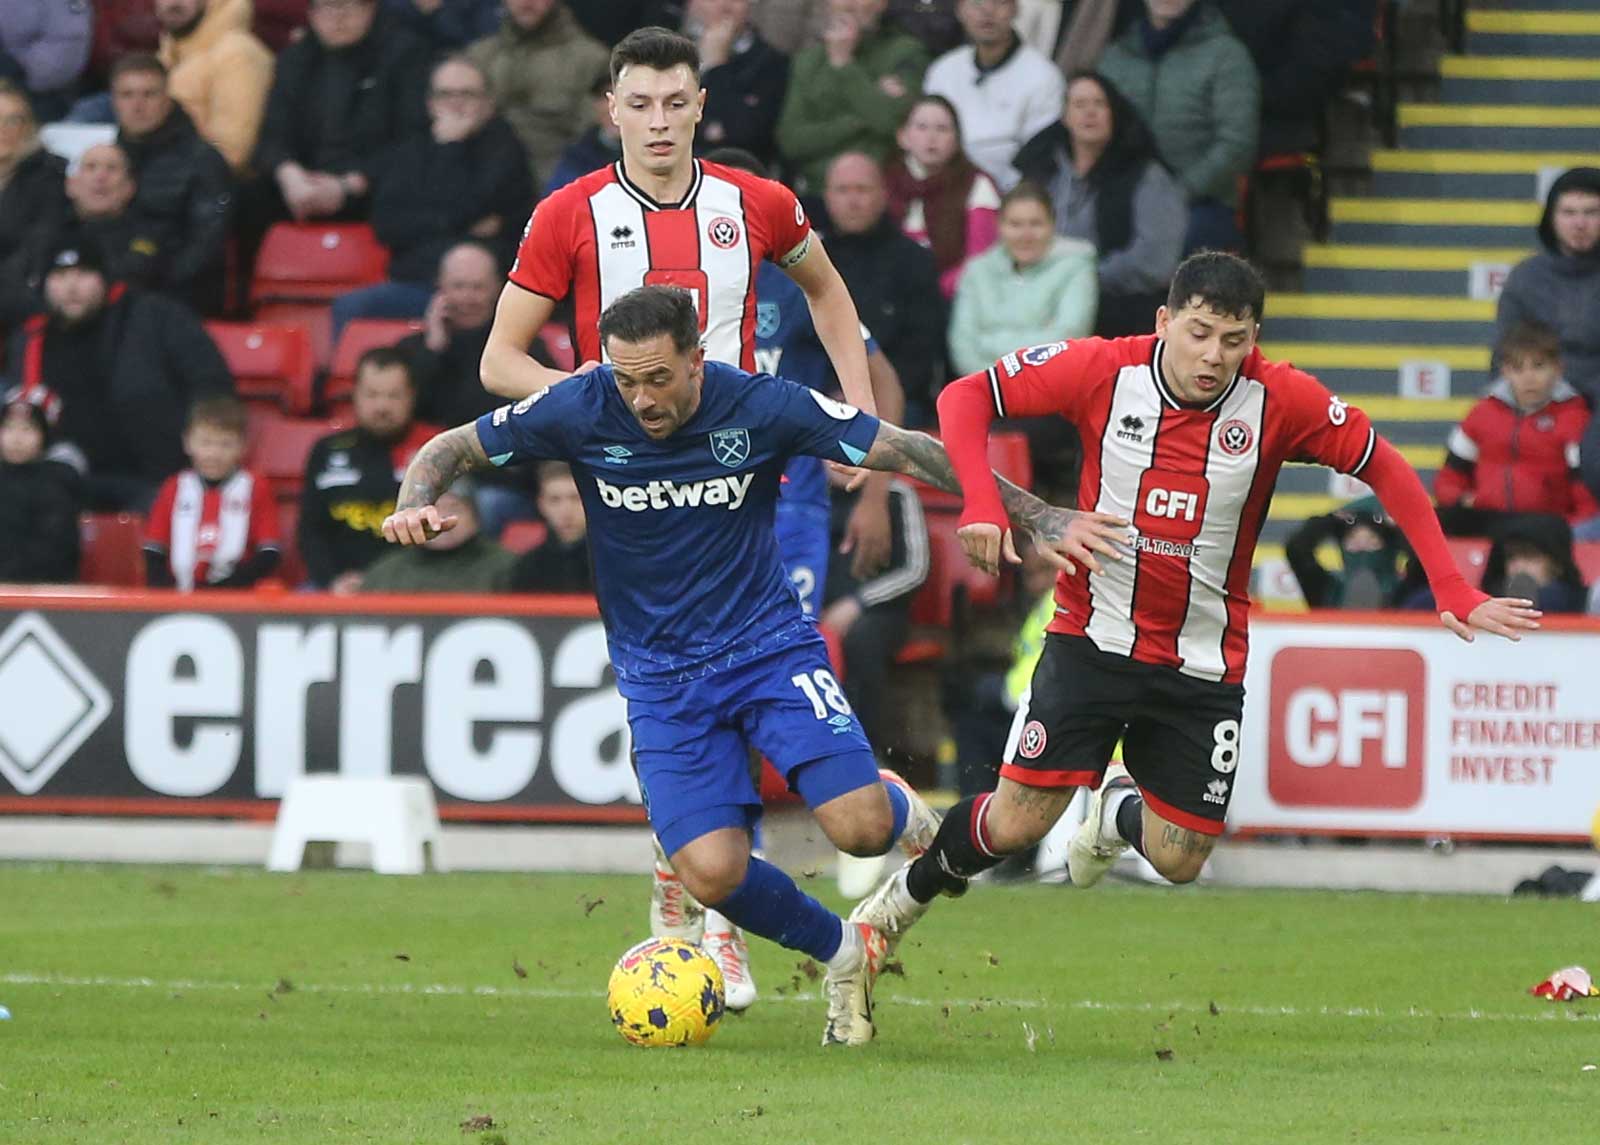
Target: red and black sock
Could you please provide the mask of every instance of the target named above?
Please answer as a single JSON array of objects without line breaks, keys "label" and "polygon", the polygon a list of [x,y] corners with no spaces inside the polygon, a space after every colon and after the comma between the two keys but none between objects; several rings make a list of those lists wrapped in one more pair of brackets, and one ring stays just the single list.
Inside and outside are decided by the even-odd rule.
[{"label": "red and black sock", "polygon": [[927,903],[940,893],[961,894],[970,878],[997,865],[1007,857],[989,844],[984,816],[992,792],[965,799],[946,812],[937,835],[926,853],[913,863],[907,872],[907,890],[917,902]]}]

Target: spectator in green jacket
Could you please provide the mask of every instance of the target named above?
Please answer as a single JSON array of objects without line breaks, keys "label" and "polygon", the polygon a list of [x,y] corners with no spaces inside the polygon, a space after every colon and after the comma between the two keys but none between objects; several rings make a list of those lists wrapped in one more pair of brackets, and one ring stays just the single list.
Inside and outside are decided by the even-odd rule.
[{"label": "spectator in green jacket", "polygon": [[1145,12],[1107,47],[1098,70],[1131,102],[1152,132],[1160,156],[1190,196],[1190,215],[1184,253],[1204,248],[1237,250],[1241,240],[1235,221],[1240,177],[1250,172],[1255,159],[1260,116],[1260,86],[1257,71],[1245,47],[1232,33],[1225,19],[1208,0],[1145,0]]},{"label": "spectator in green jacket", "polygon": [[485,75],[496,107],[511,125],[528,153],[536,187],[546,186],[565,147],[590,125],[591,110],[590,89],[593,77],[608,66],[609,52],[586,32],[561,0],[504,0],[505,16],[498,32],[469,46],[466,56]]},{"label": "spectator in green jacket", "polygon": [[467,593],[502,592],[508,589],[516,556],[481,533],[470,483],[461,481],[439,496],[437,504],[442,519],[455,519],[455,525],[422,545],[397,548],[383,556],[367,568],[359,586],[361,592],[404,593]]},{"label": "spectator in green jacket", "polygon": [[1003,355],[1027,346],[1087,336],[1094,328],[1098,297],[1096,253],[1092,243],[1056,236],[1054,207],[1047,191],[1024,180],[1002,198],[998,244],[969,262],[956,291],[949,335],[951,362],[959,375],[984,371]]},{"label": "spectator in green jacket", "polygon": [[794,58],[788,91],[777,128],[777,144],[801,191],[815,194],[823,187],[830,160],[846,151],[861,151],[881,163],[897,152],[896,132],[919,92],[930,57],[921,42],[882,25],[887,0],[829,0],[829,15],[821,43],[806,48]]}]

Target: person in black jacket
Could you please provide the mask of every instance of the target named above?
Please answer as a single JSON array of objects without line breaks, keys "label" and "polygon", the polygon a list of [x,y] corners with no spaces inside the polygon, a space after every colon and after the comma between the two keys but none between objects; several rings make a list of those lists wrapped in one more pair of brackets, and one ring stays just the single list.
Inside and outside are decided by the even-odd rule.
[{"label": "person in black jacket", "polygon": [[25,284],[31,237],[41,231],[54,231],[69,214],[64,187],[66,165],[62,159],[42,149],[32,106],[26,92],[9,81],[0,78],[0,330],[20,320],[31,308]]},{"label": "person in black jacket", "polygon": [[592,125],[563,149],[544,189],[545,196],[585,175],[622,159],[620,132],[610,118],[609,95],[611,87],[609,69],[598,72],[590,86]]},{"label": "person in black jacket", "polygon": [[182,437],[188,406],[202,397],[233,396],[234,384],[225,362],[198,319],[185,305],[161,296],[106,283],[98,250],[85,246],[64,246],[52,254],[44,281],[45,312],[26,320],[18,336],[8,340],[9,375],[29,388],[43,383],[62,398],[60,435],[78,445],[88,460],[87,496],[92,509],[143,511],[164,479],[185,465]]},{"label": "person in black jacket", "polygon": [[253,231],[281,219],[365,219],[369,186],[363,169],[385,148],[428,128],[425,104],[429,51],[427,43],[378,14],[377,0],[317,0],[311,5],[308,32],[279,55],[255,154],[254,167],[262,179],[251,191],[250,226]]},{"label": "person in black jacket", "polygon": [[232,175],[222,155],[199,135],[187,113],[168,96],[165,67],[152,55],[136,54],[123,57],[111,69],[111,96],[119,128],[118,142],[130,158],[137,187],[131,210],[155,231],[168,255],[163,279],[166,289],[208,315],[219,312],[223,297],[227,237],[234,206]]},{"label": "person in black jacket", "polygon": [[355,427],[325,436],[314,445],[307,459],[298,527],[298,545],[312,585],[341,595],[360,591],[364,569],[390,550],[381,533],[382,521],[393,511],[403,475],[414,453],[436,433],[431,426],[414,421],[415,387],[407,358],[394,347],[369,350],[358,362],[353,399]]},{"label": "person in black jacket", "polygon": [[526,217],[535,196],[527,155],[509,124],[497,114],[482,71],[462,57],[449,57],[433,68],[428,98],[431,128],[389,148],[367,167],[372,191],[371,223],[378,238],[390,251],[389,282],[346,293],[334,302],[332,314],[334,337],[353,318],[412,318],[425,312],[442,255],[453,245],[472,237],[493,250],[502,267],[510,267],[520,230],[518,222]]},{"label": "person in black jacket", "polygon": [[1261,80],[1261,126],[1257,151],[1263,156],[1308,150],[1319,146],[1324,106],[1355,64],[1374,51],[1377,0],[1215,0],[1255,64]]},{"label": "person in black jacket", "polygon": [[60,401],[43,385],[28,390],[18,385],[5,393],[0,411],[0,529],[7,540],[0,548],[0,584],[74,583],[78,580],[81,491],[79,471],[50,446],[53,426],[59,415]]},{"label": "person in black jacket", "polygon": [[772,163],[775,149],[774,137],[788,83],[789,59],[762,40],[750,22],[751,0],[689,0],[683,32],[698,43],[701,59],[701,83],[706,93],[705,110],[694,141],[697,153],[721,147],[736,147],[752,153],[764,163]]},{"label": "person in black jacket", "polygon": [[910,601],[927,578],[931,565],[929,539],[921,504],[913,487],[896,478],[890,482],[891,555],[887,566],[867,578],[857,577],[850,554],[840,551],[849,519],[860,493],[834,488],[830,518],[830,554],[824,602],[818,623],[836,633],[842,642],[845,664],[843,687],[871,743],[880,747],[903,740],[903,730],[888,726],[893,709],[887,693],[895,656],[910,634]]},{"label": "person in black jacket", "polygon": [[943,381],[942,353],[948,319],[932,252],[906,236],[887,213],[888,195],[882,168],[870,156],[850,151],[836,158],[828,169],[824,194],[831,228],[827,235],[827,250],[854,298],[862,324],[870,331],[899,376],[905,393],[905,424],[914,428],[935,422],[934,401]]},{"label": "person in black jacket", "polygon": [[537,511],[549,530],[544,542],[520,556],[511,571],[510,591],[536,593],[592,593],[592,577],[587,541],[586,519],[581,498],[569,465],[561,461],[545,461],[537,466],[538,491]]},{"label": "person in black jacket", "polygon": [[1040,131],[1020,149],[1013,162],[1023,177],[1048,190],[1055,210],[1057,234],[1094,243],[1097,253],[1099,304],[1094,334],[1107,338],[1148,333],[1182,255],[1190,215],[1185,192],[1158,159],[1149,131],[1129,101],[1097,72],[1078,72],[1070,76],[1061,120]]}]

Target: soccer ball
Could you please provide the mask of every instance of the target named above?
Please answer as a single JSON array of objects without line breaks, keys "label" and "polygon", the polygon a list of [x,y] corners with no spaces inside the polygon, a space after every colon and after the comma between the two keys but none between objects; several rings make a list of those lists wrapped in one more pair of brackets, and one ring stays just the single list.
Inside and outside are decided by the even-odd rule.
[{"label": "soccer ball", "polygon": [[608,987],[608,1006],[613,1024],[624,1039],[638,1047],[702,1045],[716,1031],[725,1013],[724,979],[718,965],[698,946],[679,939],[653,938],[635,945],[621,956],[611,974]]}]

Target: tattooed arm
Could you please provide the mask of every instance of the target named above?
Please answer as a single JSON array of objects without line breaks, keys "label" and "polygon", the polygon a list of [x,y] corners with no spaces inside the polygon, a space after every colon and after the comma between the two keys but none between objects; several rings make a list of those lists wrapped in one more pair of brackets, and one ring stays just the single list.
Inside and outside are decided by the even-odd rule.
[{"label": "tattooed arm", "polygon": [[441,518],[435,506],[438,497],[466,472],[492,467],[479,439],[475,424],[467,423],[437,435],[419,450],[408,467],[397,500],[395,512],[382,524],[385,540],[404,545],[419,545],[456,525],[459,519],[453,516]]},{"label": "tattooed arm", "polygon": [[[1094,554],[1100,553],[1112,559],[1122,559],[1111,541],[1126,539],[1126,522],[1112,516],[1055,507],[996,474],[1003,505],[1014,524],[1032,535],[1038,548],[1052,563],[1070,574],[1075,572],[1074,559],[1096,573],[1101,571]],[[948,493],[962,493],[961,488],[943,445],[928,435],[882,422],[872,447],[862,463],[864,467],[902,473]],[[963,534],[963,545],[972,563],[990,573],[998,573],[999,545],[991,560],[981,559]],[[1003,548],[1011,564],[1019,562],[1007,531]]]}]

